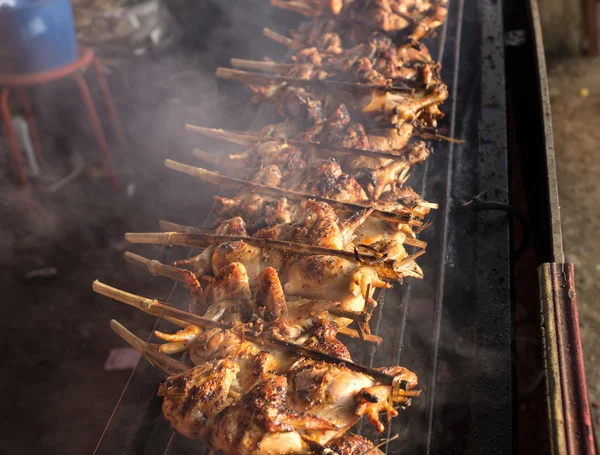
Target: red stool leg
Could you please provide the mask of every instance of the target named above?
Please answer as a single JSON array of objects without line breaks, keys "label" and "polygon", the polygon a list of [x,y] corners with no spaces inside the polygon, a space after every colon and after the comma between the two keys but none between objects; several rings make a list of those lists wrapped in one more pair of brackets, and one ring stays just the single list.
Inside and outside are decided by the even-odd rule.
[{"label": "red stool leg", "polygon": [[25,192],[27,203],[29,205],[31,204],[28,183],[25,175],[21,158],[13,127],[8,103],[9,97],[9,88],[3,88],[1,96],[1,103],[2,119],[4,124],[9,146],[16,166],[20,182]]},{"label": "red stool leg", "polygon": [[111,159],[107,143],[103,133],[102,129],[94,104],[89,88],[83,76],[79,73],[76,73],[72,76],[79,88],[91,122],[94,129],[99,148],[104,162],[105,168],[108,174],[114,188],[119,189],[119,184],[113,168]]},{"label": "red stool leg", "polygon": [[29,128],[29,132],[32,138],[35,152],[37,157],[41,164],[42,157],[41,148],[39,137],[37,133],[37,129],[31,105],[26,89],[19,89],[19,94],[21,102],[25,110],[27,120]]},{"label": "red stool leg", "polygon": [[127,143],[120,121],[117,111],[114,104],[110,90],[105,77],[104,76],[100,65],[97,58],[95,56],[92,62],[101,90],[102,90],[104,99],[107,106],[110,120],[118,140],[123,149],[127,147]]}]

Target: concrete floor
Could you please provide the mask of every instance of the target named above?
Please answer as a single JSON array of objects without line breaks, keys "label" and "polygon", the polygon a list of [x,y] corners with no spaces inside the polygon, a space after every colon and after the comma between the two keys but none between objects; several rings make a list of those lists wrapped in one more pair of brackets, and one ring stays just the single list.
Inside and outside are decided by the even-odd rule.
[{"label": "concrete floor", "polygon": [[549,66],[549,80],[552,103],[554,135],[558,169],[559,188],[564,245],[567,259],[575,264],[577,292],[588,385],[597,439],[600,440],[600,242],[598,234],[600,227],[600,131],[597,126],[600,117],[600,58],[581,58],[551,62]]},{"label": "concrete floor", "polygon": [[[141,60],[135,67],[111,77],[118,105],[130,134],[131,146],[127,152],[114,150],[124,190],[114,194],[98,170],[96,152],[84,124],[72,113],[68,123],[77,133],[67,141],[46,142],[48,161],[43,178],[34,185],[37,193],[32,210],[24,209],[22,197],[14,188],[7,172],[0,176],[0,264],[3,316],[0,320],[0,343],[4,372],[0,379],[4,397],[0,420],[0,453],[22,454],[41,453],[66,455],[91,453],[131,372],[102,370],[110,349],[124,345],[108,328],[109,319],[116,318],[142,336],[151,330],[153,319],[91,293],[91,283],[96,277],[120,287],[164,299],[167,285],[125,265],[121,257],[126,246],[121,238],[125,231],[155,230],[157,219],[167,219],[188,224],[201,223],[201,213],[190,181],[170,175],[161,164],[166,156],[187,161],[195,140],[181,133],[183,123],[209,117],[212,125],[225,124],[230,109],[240,110],[239,103],[211,103],[217,91],[210,73],[184,56],[173,56],[164,60]],[[598,306],[600,295],[600,244],[597,233],[600,226],[600,160],[596,159],[600,133],[595,125],[600,118],[600,60],[584,59],[552,63],[550,73],[565,249],[577,268],[578,294],[590,398],[594,404],[600,401],[600,314]],[[80,155],[95,167],[56,193],[47,190],[73,167],[65,157]],[[27,272],[45,267],[56,267],[55,277],[25,279]],[[594,408],[596,427],[600,428],[598,409]],[[589,89],[589,97],[580,96],[581,88]],[[208,114],[197,106],[213,106]],[[45,117],[51,126],[54,111]],[[56,127],[59,131],[64,124],[59,121]]]}]

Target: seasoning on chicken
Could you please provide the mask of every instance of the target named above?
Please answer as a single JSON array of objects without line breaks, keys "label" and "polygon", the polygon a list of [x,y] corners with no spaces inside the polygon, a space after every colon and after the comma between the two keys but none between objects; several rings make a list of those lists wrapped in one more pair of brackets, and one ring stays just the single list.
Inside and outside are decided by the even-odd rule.
[{"label": "seasoning on chicken", "polygon": [[[210,430],[210,442],[214,447],[227,453],[252,454],[271,453],[275,454],[311,453],[307,440],[323,446],[340,437],[364,415],[380,433],[385,429],[380,413],[385,413],[387,420],[397,415],[396,406],[409,406],[410,398],[402,393],[397,397],[392,391],[392,386],[383,384],[365,374],[353,371],[344,366],[293,356],[277,350],[257,346],[232,331],[199,329],[201,333],[189,348],[189,355],[197,366],[189,371],[168,379],[160,393],[165,396],[164,412],[166,417],[177,431],[189,437],[205,437]],[[417,384],[416,376],[403,367],[377,369],[403,382],[405,390],[412,390]],[[215,396],[215,402],[205,398]]]}]

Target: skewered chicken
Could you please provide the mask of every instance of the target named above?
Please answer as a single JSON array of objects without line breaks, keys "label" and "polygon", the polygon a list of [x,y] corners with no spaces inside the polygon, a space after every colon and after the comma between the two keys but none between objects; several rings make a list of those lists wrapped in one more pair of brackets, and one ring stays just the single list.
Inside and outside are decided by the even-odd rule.
[{"label": "skewered chicken", "polygon": [[[210,441],[214,447],[227,453],[252,454],[270,453],[274,454],[311,453],[307,440],[322,446],[337,438],[355,424],[365,414],[378,431],[384,431],[384,426],[380,419],[380,413],[385,411],[388,419],[397,415],[394,405],[408,406],[410,399],[405,396],[392,394],[392,385],[385,385],[364,374],[349,370],[344,366],[292,356],[279,350],[257,346],[230,330],[197,330],[201,332],[189,348],[189,355],[197,366],[188,372],[169,378],[159,391],[165,398],[162,411],[177,431],[191,438],[205,437],[210,430]],[[409,391],[416,386],[417,380],[414,374],[402,367],[376,369],[391,375]],[[216,401],[201,398],[214,396]]]},{"label": "skewered chicken", "polygon": [[[318,344],[320,355],[315,351],[300,351],[312,355],[312,359],[300,356],[293,350],[280,348],[277,344],[264,343],[268,338],[257,337],[236,329],[213,328],[193,325],[172,335],[156,332],[157,336],[169,341],[158,349],[163,352],[176,352],[168,346],[182,341],[196,367],[186,371],[176,362],[169,359],[167,371],[175,371],[159,389],[159,394],[164,396],[163,412],[176,430],[190,438],[209,438],[212,445],[226,453],[251,454],[270,453],[275,454],[312,453],[311,443],[323,446],[340,437],[364,415],[380,432],[384,430],[381,413],[386,412],[387,420],[397,415],[396,406],[406,407],[418,392],[410,392],[417,385],[417,377],[407,369],[399,366],[360,371],[349,360],[349,353],[339,350],[340,345]],[[150,307],[142,305],[144,298],[123,292],[95,282],[94,290],[149,312]],[[149,347],[115,322],[112,327],[139,351],[149,356],[156,365],[168,364],[163,358],[148,352]],[[185,312],[177,312],[178,324],[190,318]],[[270,445],[277,440],[286,445]],[[165,309],[157,312],[151,314],[164,314]]]},{"label": "skewered chicken", "polygon": [[[422,277],[422,272],[415,262],[410,260],[391,269],[381,264],[358,264],[354,261],[326,256],[317,256],[295,257],[294,252],[287,253],[260,248],[241,241],[221,243],[213,249],[210,258],[205,252],[189,260],[177,261],[177,265],[192,265],[197,275],[207,274],[211,268],[216,277],[223,268],[234,262],[239,262],[245,266],[252,288],[261,271],[268,267],[273,267],[287,277],[285,287],[290,294],[314,298],[321,292],[328,292],[333,300],[339,300],[346,310],[361,311],[365,298],[369,299],[376,288],[389,287],[385,280],[401,279],[402,276]],[[326,204],[313,201],[308,201],[299,221],[292,224],[279,224],[259,230],[254,237],[261,239],[292,240],[298,243],[350,251],[356,247],[353,242],[356,231],[365,221],[372,210],[366,210],[340,222],[334,211]],[[370,242],[368,246],[390,260],[402,261],[408,255],[402,245],[405,235],[398,231],[394,232],[390,228],[390,232],[383,231],[384,237],[376,237],[366,229],[361,234],[361,239]]]},{"label": "skewered chicken", "polygon": [[[230,134],[238,144],[253,144],[247,152],[229,157],[232,169],[244,174],[225,175],[167,160],[167,166],[220,185],[244,189],[233,198],[217,197],[214,210],[223,218],[213,231],[125,235],[131,242],[171,244],[205,249],[200,255],[176,263],[193,268],[193,272],[128,255],[128,260],[145,266],[150,271],[182,282],[190,289],[191,313],[95,282],[93,290],[176,324],[182,330],[172,334],[155,332],[166,344],[145,344],[113,320],[111,326],[137,350],[170,375],[160,387],[164,416],[178,432],[190,438],[208,440],[211,455],[370,455],[382,453],[364,438],[345,434],[365,415],[378,432],[416,395],[417,375],[400,366],[373,369],[353,364],[347,347],[336,337],[354,323],[367,335],[374,289],[390,287],[390,282],[406,276],[423,277],[414,259],[424,251],[408,256],[403,244],[426,246],[414,238],[420,220],[432,207],[404,184],[410,167],[426,159],[430,152],[423,143],[409,140],[417,131],[423,138],[442,116],[438,106],[449,95],[439,76],[439,66],[418,41],[440,25],[447,12],[447,0],[271,0],[273,4],[314,18],[287,37],[268,32],[264,33],[294,49],[292,64],[241,62],[242,68],[262,70],[272,74],[219,70],[218,75],[248,83],[262,98],[276,101],[286,122],[266,127],[257,138],[247,133]],[[165,355],[183,352],[195,364],[192,368]],[[198,278],[209,280],[203,290]]]},{"label": "skewered chicken", "polygon": [[347,202],[358,202],[378,199],[386,191],[390,190],[407,175],[410,167],[424,161],[429,155],[429,151],[423,142],[416,142],[404,149],[391,151],[389,157],[377,156],[376,154],[358,153],[362,150],[386,151],[385,144],[376,137],[367,135],[360,124],[352,121],[343,104],[327,120],[304,131],[285,142],[277,141],[259,142],[243,154],[230,155],[230,161],[220,162],[221,166],[231,168],[230,162],[239,174],[250,169],[260,169],[250,178],[256,182],[271,186],[276,186]]},{"label": "skewered chicken", "polygon": [[232,65],[237,68],[277,74],[288,77],[307,80],[311,79],[356,82],[391,87],[399,83],[408,87],[429,86],[440,82],[439,73],[440,65],[432,60],[427,48],[422,44],[417,47],[409,43],[397,47],[390,38],[378,32],[364,42],[348,49],[344,49],[339,53],[331,53],[312,46],[298,50],[291,58],[292,63],[279,63],[267,60],[259,61],[236,59],[231,60]]},{"label": "skewered chicken", "polygon": [[[310,17],[321,17],[302,24],[297,31],[293,33],[294,46],[305,47],[333,39],[327,35],[336,34],[339,41],[361,42],[365,36],[374,31],[381,31],[403,35],[415,42],[430,34],[433,30],[442,24],[447,14],[447,0],[360,0],[341,2],[335,2],[308,0],[272,0],[273,5],[301,13]],[[332,18],[329,14],[336,15]]]},{"label": "skewered chicken", "polygon": [[[250,73],[220,68],[217,73],[219,77],[239,80],[246,83],[257,95],[253,99],[258,102],[268,100],[277,103],[279,113],[286,118],[314,119],[315,112],[319,113],[324,109],[325,115],[329,112],[326,106],[336,106],[343,102],[357,115],[380,128],[400,128],[406,123],[411,123],[420,118],[427,125],[433,127],[437,126],[437,120],[443,116],[438,106],[449,97],[447,88],[442,82],[426,87],[409,88],[383,85],[353,84],[327,80],[324,73],[319,71],[301,71],[293,76],[272,76],[255,73]],[[311,92],[297,86],[308,85],[312,86]]]},{"label": "skewered chicken", "polygon": [[[332,343],[340,343],[335,338],[337,333],[379,344],[381,339],[370,334],[369,321],[374,302],[364,300],[361,313],[344,310],[342,303],[331,300],[307,299],[285,295],[277,271],[271,267],[263,270],[257,278],[255,287],[252,291],[245,267],[239,263],[232,263],[223,268],[204,290],[195,275],[186,270],[165,265],[155,260],[148,259],[126,251],[125,256],[128,262],[143,268],[155,275],[167,277],[184,283],[190,291],[189,311],[211,320],[232,323],[242,323],[251,329],[267,332],[280,339],[308,343],[307,338],[314,337],[320,343],[324,343],[328,339]],[[356,321],[360,331],[347,327]],[[173,345],[173,349],[177,350],[181,348]]]},{"label": "skewered chicken", "polygon": [[[289,241],[335,249],[352,251],[355,232],[366,220],[374,209],[367,209],[352,215],[341,221],[334,210],[326,203],[310,200],[295,208],[293,221],[291,218],[282,223],[272,224],[255,232],[254,237],[264,239],[273,239]],[[221,263],[219,258],[227,256],[233,251],[230,246],[219,246],[205,251],[198,257],[177,262],[175,265],[194,264],[197,274],[204,274],[209,273],[212,266],[217,274]],[[217,234],[232,234],[246,236],[246,225],[239,216],[220,222],[215,232]],[[276,262],[280,260],[274,256],[271,260]],[[216,260],[219,265],[210,265]],[[231,228],[232,225],[236,227],[234,232]],[[252,273],[253,278],[257,275]]]}]

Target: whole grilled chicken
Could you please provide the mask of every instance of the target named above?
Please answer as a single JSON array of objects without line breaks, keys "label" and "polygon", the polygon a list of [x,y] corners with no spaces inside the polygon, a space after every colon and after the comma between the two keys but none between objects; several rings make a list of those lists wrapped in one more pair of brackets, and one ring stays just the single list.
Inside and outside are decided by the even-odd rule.
[{"label": "whole grilled chicken", "polygon": [[[186,329],[185,338],[189,345],[189,355],[197,366],[188,371],[171,377],[161,386],[159,394],[164,396],[163,412],[176,431],[192,438],[208,438],[215,449],[231,454],[311,454],[315,443],[323,447],[337,440],[365,414],[378,431],[385,429],[379,415],[385,411],[388,419],[398,414],[394,406],[409,406],[409,399],[401,394],[394,396],[392,386],[382,384],[364,374],[355,372],[343,366],[298,357],[268,346],[258,346],[230,330],[196,328],[193,341],[189,336],[190,330]],[[408,391],[417,385],[417,377],[401,366],[381,370],[394,376]]]}]

